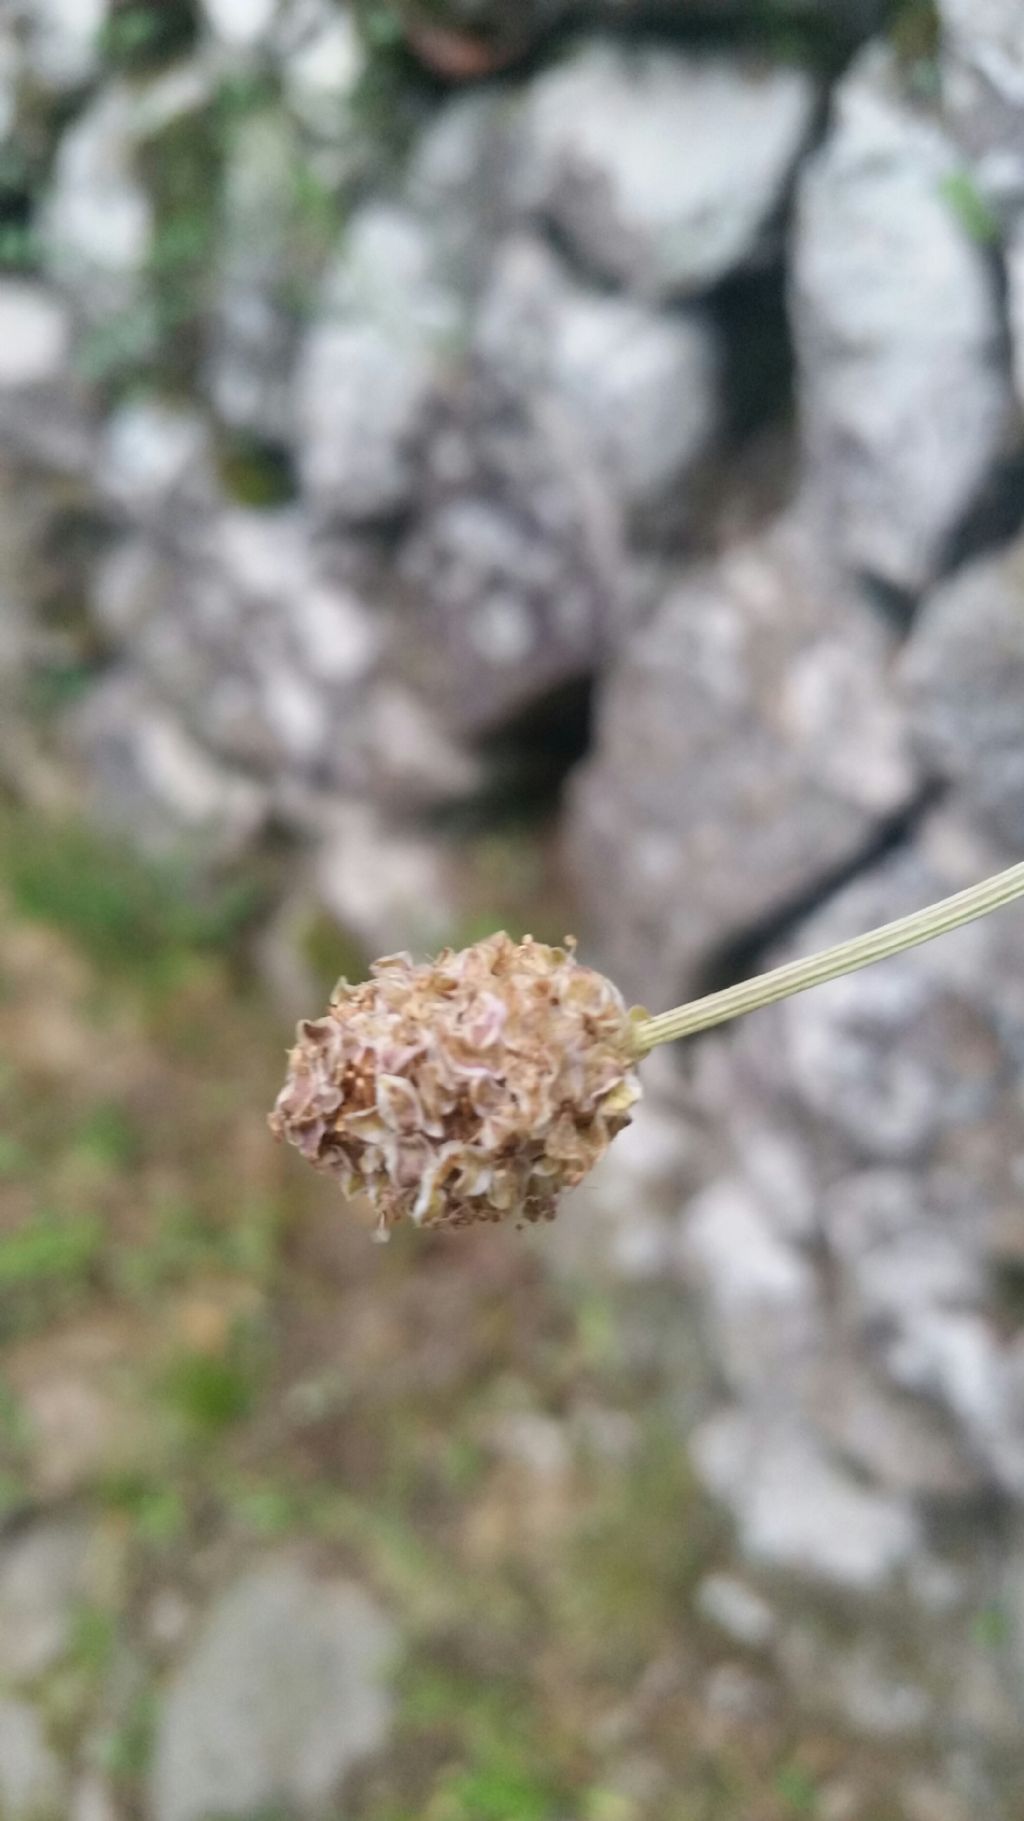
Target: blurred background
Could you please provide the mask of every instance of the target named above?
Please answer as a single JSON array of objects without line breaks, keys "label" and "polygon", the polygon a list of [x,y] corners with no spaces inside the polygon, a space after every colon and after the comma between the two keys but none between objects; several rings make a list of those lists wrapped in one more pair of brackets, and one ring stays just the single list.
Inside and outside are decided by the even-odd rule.
[{"label": "blurred background", "polygon": [[42,1821],[1012,1821],[1024,1811],[1024,918],[1015,911],[648,1062],[638,1120],[550,1229],[368,1239],[368,1222],[265,1132],[293,1023],[381,952],[465,943],[499,926],[557,941],[569,929],[630,998],[656,1010],[930,901],[1024,853],[1024,8],[1019,0],[97,0],[0,0],[0,1819]]}]

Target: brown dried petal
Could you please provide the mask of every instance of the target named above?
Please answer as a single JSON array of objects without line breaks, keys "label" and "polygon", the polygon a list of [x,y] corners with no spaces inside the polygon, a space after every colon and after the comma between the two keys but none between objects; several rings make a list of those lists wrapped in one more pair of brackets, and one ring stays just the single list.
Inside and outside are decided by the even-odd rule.
[{"label": "brown dried petal", "polygon": [[296,1145],[317,1167],[334,1174],[347,1194],[359,1183],[374,1203],[382,1232],[406,1217],[420,1224],[461,1226],[479,1220],[552,1218],[560,1191],[582,1179],[625,1123],[637,1098],[630,1016],[613,984],[577,962],[572,951],[498,933],[462,951],[446,950],[433,962],[416,966],[407,955],[388,956],[374,964],[371,980],[355,986],[340,982],[327,1015],[300,1023],[286,1081],[269,1121],[274,1134]]}]

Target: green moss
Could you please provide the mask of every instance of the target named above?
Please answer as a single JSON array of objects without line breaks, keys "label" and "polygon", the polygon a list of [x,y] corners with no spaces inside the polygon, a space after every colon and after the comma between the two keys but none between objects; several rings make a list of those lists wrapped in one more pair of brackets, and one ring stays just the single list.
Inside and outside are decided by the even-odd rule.
[{"label": "green moss", "polygon": [[942,182],[941,191],[943,197],[972,240],[983,246],[996,245],[1000,236],[1000,225],[995,215],[966,168],[952,173]]}]

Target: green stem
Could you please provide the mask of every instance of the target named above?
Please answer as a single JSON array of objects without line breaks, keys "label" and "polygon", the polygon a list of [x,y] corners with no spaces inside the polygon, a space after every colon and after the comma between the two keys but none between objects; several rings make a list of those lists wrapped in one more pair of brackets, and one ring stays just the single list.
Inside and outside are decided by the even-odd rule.
[{"label": "green stem", "polygon": [[636,1027],[636,1045],[641,1055],[660,1044],[686,1037],[915,947],[1024,896],[1024,862],[916,913],[904,917],[816,955],[783,965],[772,971],[640,1022]]}]

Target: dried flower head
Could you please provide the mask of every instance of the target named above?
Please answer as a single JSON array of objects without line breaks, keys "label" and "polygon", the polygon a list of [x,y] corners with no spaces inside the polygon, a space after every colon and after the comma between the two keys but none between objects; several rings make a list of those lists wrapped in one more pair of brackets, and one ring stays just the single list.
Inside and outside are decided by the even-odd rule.
[{"label": "dried flower head", "polygon": [[582,1180],[625,1124],[641,1093],[632,1067],[636,1057],[633,1021],[618,990],[601,975],[577,962],[570,938],[564,950],[498,933],[458,952],[446,950],[433,962],[416,966],[405,953],[375,962],[370,981],[354,986],[340,982],[326,1016],[300,1023],[286,1081],[269,1121],[274,1134],[293,1143],[314,1166],[336,1176],[345,1194],[366,1193],[376,1210],[381,1235],[405,1217],[421,1225],[455,1226],[514,1218],[535,1221],[553,1218],[560,1192]]}]

